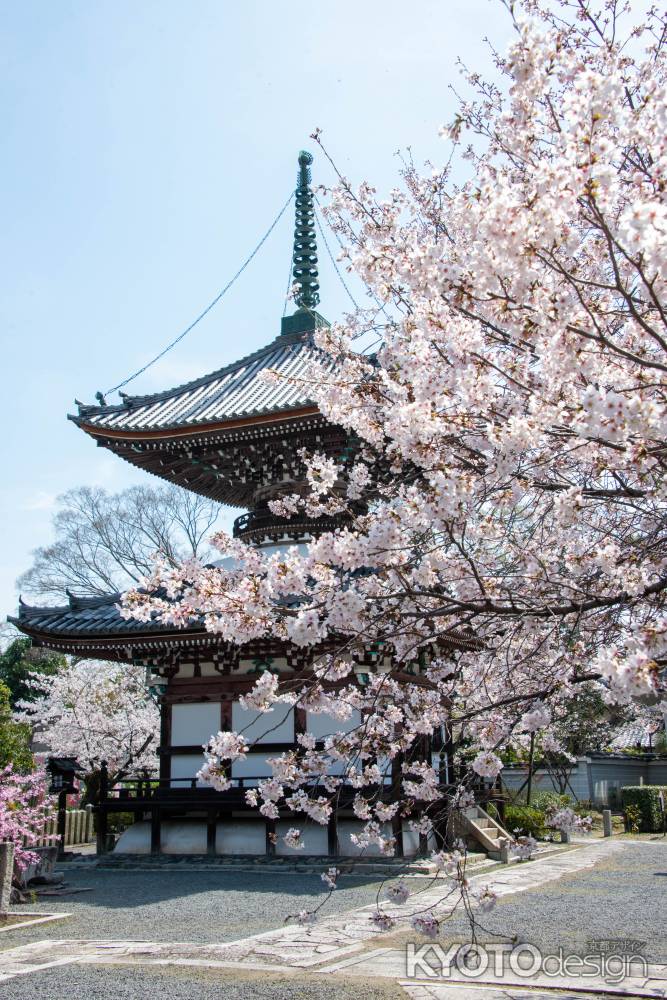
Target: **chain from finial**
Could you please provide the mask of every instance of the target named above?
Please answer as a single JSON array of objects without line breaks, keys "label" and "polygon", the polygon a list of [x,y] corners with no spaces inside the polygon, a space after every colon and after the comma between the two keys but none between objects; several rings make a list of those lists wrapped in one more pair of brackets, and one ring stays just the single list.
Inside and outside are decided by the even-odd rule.
[{"label": "chain from finial", "polygon": [[318,263],[315,224],[315,215],[313,194],[310,184],[311,178],[310,165],[314,159],[308,151],[301,151],[298,158],[299,172],[295,197],[295,225],[293,263],[293,277],[298,288],[295,300],[298,306],[308,309],[314,309],[319,303]]}]

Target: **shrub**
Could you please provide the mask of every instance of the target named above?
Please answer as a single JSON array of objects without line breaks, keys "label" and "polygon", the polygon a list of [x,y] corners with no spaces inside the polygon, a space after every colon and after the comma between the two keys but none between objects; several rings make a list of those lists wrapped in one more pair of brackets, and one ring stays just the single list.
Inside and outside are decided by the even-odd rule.
[{"label": "shrub", "polygon": [[639,828],[641,832],[659,832],[662,828],[663,818],[658,794],[662,791],[667,803],[667,787],[661,786],[641,785],[643,786],[625,786],[621,790],[623,809],[627,817],[629,806],[636,806],[640,812]]},{"label": "shrub", "polygon": [[639,808],[637,805],[629,804],[626,808],[624,816],[626,832],[635,833],[639,832],[641,819],[641,813]]},{"label": "shrub", "polygon": [[508,831],[513,834],[517,831],[538,838],[543,838],[546,834],[545,815],[540,809],[524,806],[507,806],[505,810],[505,826]]},{"label": "shrub", "polygon": [[571,798],[566,794],[560,794],[554,791],[543,791],[532,797],[531,807],[536,809],[542,812],[546,812],[549,808],[558,809],[567,807],[571,805]]}]

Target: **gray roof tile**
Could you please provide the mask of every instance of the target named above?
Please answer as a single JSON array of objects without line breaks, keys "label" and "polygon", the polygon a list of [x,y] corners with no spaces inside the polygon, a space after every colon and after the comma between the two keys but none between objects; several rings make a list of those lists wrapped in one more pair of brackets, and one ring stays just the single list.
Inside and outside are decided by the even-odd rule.
[{"label": "gray roof tile", "polygon": [[[306,383],[298,381],[305,374],[308,364],[319,355],[308,333],[280,334],[271,344],[243,359],[196,380],[163,392],[141,396],[124,396],[122,404],[99,406],[79,404],[79,414],[70,418],[77,422],[100,429],[138,431],[204,425],[257,415],[290,410],[313,404]],[[286,377],[285,381],[271,384],[264,380],[263,373],[271,369]]]}]

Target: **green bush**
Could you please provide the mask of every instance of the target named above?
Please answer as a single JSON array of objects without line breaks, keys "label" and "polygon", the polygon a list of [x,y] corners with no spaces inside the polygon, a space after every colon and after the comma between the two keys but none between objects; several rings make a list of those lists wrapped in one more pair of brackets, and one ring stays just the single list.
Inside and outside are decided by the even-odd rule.
[{"label": "green bush", "polygon": [[656,734],[653,744],[654,752],[658,754],[667,754],[667,733],[663,730]]},{"label": "green bush", "polygon": [[641,817],[641,811],[637,805],[629,804],[626,808],[624,816],[625,826],[626,832],[633,833],[638,833],[640,829]]},{"label": "green bush", "polygon": [[566,794],[560,794],[554,791],[543,791],[533,796],[531,803],[531,807],[545,813],[552,808],[556,811],[557,810],[571,805],[571,798]]},{"label": "green bush", "polygon": [[523,834],[530,835],[539,839],[546,835],[545,814],[539,809],[526,806],[509,806],[505,807],[505,828],[511,833],[518,831]]},{"label": "green bush", "polygon": [[624,786],[621,790],[623,809],[627,813],[627,806],[636,806],[640,812],[640,832],[659,832],[662,828],[663,821],[659,798],[661,790],[667,803],[667,787],[659,786],[641,785],[643,786]]}]

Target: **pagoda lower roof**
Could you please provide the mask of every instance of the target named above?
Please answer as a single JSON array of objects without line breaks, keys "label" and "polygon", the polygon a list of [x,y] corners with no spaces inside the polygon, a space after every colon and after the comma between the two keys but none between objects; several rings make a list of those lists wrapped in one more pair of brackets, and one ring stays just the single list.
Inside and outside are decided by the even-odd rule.
[{"label": "pagoda lower roof", "polygon": [[93,597],[70,595],[68,605],[52,607],[33,607],[20,600],[18,616],[8,616],[9,621],[38,644],[69,653],[126,660],[140,655],[138,651],[154,648],[163,650],[169,647],[206,645],[223,648],[228,644],[199,624],[178,628],[155,621],[145,622],[122,617],[120,611],[121,593]]},{"label": "pagoda lower roof", "polygon": [[[69,595],[68,605],[52,607],[33,607],[20,600],[18,616],[9,616],[8,620],[37,644],[63,652],[95,658],[121,660],[144,659],[152,655],[163,655],[189,648],[195,651],[199,648],[221,652],[233,648],[218,633],[207,631],[202,622],[179,628],[156,621],[145,622],[122,617],[120,610],[121,593],[92,597]],[[444,648],[473,651],[480,649],[483,644],[471,634],[453,630],[440,635],[439,641]],[[276,644],[267,639],[257,644],[262,647]]]},{"label": "pagoda lower roof", "polygon": [[[318,412],[310,396],[305,376],[309,363],[321,355],[312,344],[312,329],[315,324],[311,322],[311,329],[292,333],[282,333],[267,346],[212,373],[174,388],[154,394],[137,396],[123,395],[121,404],[96,406],[79,403],[79,413],[68,417],[95,437],[140,437],[146,434],[177,432],[180,436],[189,429],[195,432],[241,420],[251,424],[254,417],[259,422],[273,414],[296,415],[297,411]],[[270,369],[283,377],[273,382],[266,381],[265,374]],[[324,325],[326,321],[316,315],[317,325]]]}]

